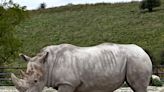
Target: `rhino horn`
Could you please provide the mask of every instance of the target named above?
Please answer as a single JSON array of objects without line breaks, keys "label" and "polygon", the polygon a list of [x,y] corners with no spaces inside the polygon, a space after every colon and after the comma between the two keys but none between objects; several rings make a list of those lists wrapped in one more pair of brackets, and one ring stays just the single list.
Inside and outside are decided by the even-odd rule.
[{"label": "rhino horn", "polygon": [[12,81],[16,87],[20,87],[24,85],[22,85],[23,83],[23,81],[17,77],[16,78],[15,74],[11,73],[11,77]]},{"label": "rhino horn", "polygon": [[20,70],[21,74],[23,78],[29,76],[22,70]]}]

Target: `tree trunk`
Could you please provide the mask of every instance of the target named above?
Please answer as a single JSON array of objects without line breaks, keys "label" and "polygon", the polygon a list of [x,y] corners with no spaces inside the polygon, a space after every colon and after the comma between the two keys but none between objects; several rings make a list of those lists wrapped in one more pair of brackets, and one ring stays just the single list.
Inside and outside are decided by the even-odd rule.
[{"label": "tree trunk", "polygon": [[148,8],[148,11],[151,12],[154,10],[152,8]]},{"label": "tree trunk", "polygon": [[[3,64],[1,62],[0,67],[3,67]],[[3,69],[0,69],[0,73],[3,72]]]}]

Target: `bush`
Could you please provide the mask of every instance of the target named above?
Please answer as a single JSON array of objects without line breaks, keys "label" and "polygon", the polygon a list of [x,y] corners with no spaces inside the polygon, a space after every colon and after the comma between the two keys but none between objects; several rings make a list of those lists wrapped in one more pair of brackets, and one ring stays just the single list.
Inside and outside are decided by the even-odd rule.
[{"label": "bush", "polygon": [[[12,60],[19,50],[19,48],[21,45],[21,44],[20,40],[16,37],[14,33],[15,33],[16,29],[15,31],[15,26],[17,25],[25,18],[26,14],[24,7],[20,7],[19,5],[14,3],[10,0],[9,2],[5,2],[5,1],[1,3],[0,4],[0,54],[1,52],[0,57],[0,66],[2,66],[6,63],[7,63]],[[0,71],[2,71],[1,69]]]},{"label": "bush", "polygon": [[157,79],[152,79],[151,77],[151,86],[162,86],[162,81],[161,81]]},{"label": "bush", "polygon": [[39,9],[45,9],[46,8],[46,4],[45,3],[41,3],[39,7]]},{"label": "bush", "polygon": [[151,12],[153,11],[153,8],[158,7],[161,5],[161,4],[160,0],[143,0],[142,2],[141,0],[140,9],[148,9],[150,13]]}]

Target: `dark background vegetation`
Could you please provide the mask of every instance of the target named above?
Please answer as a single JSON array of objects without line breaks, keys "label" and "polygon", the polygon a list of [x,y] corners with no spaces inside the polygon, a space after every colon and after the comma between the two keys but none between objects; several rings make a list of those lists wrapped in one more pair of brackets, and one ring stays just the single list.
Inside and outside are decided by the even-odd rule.
[{"label": "dark background vegetation", "polygon": [[161,5],[161,1],[159,0],[142,0],[140,5],[140,9],[148,9],[149,12],[152,12],[153,10],[153,8],[158,7]]}]

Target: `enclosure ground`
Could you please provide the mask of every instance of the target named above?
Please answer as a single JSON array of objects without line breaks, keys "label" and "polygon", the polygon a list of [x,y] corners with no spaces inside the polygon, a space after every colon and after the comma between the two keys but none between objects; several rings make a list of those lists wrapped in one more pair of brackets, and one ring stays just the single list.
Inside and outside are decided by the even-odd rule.
[{"label": "enclosure ground", "polygon": [[[0,92],[18,92],[14,86],[0,86]],[[164,92],[164,85],[163,87],[159,87],[149,86],[148,88],[148,92]],[[119,89],[113,92],[134,92],[128,87],[123,87]],[[43,92],[57,92],[57,91],[51,88],[44,88]]]}]

